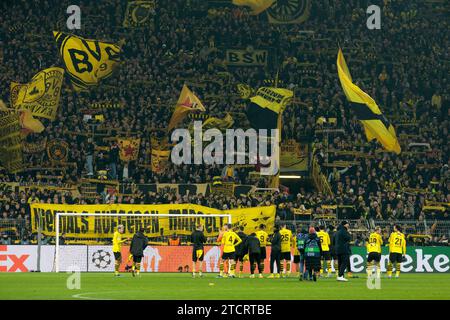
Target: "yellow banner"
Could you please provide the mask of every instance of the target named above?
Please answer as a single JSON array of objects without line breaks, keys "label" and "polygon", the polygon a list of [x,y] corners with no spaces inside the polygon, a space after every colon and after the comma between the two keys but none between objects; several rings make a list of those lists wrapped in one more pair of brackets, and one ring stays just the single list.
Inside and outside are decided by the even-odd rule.
[{"label": "yellow banner", "polygon": [[293,95],[293,91],[286,89],[282,88],[266,87],[262,87],[257,90],[256,95],[249,99],[254,103],[258,105],[263,108],[266,108],[278,114],[284,111],[284,108],[291,102]]},{"label": "yellow banner", "polygon": [[22,144],[20,133],[21,129],[19,112],[0,112],[0,162],[9,173],[15,173],[20,171],[23,169]]},{"label": "yellow banner", "polygon": [[121,50],[120,46],[116,44],[104,42],[97,40],[86,39],[73,35],[54,31],[53,34],[61,57],[64,63],[73,85],[76,91],[88,91],[89,88],[98,84],[100,80],[104,79],[110,76],[119,63]]},{"label": "yellow banner", "polygon": [[55,119],[59,103],[61,90],[64,74],[64,69],[57,67],[50,67],[39,72],[32,78],[31,82],[24,84],[13,82],[11,84],[10,98],[12,106],[17,109],[26,109],[31,111],[33,116],[35,116],[49,119],[53,121]]},{"label": "yellow banner", "polygon": [[130,161],[137,160],[139,152],[140,142],[140,138],[136,139],[124,138],[118,138],[119,152],[120,159],[123,161]]},{"label": "yellow banner", "polygon": [[[36,233],[40,216],[40,223],[44,236],[55,236],[55,212],[66,213],[80,213],[75,216],[60,216],[60,234],[64,233],[66,237],[89,238],[112,238],[114,232],[119,224],[123,224],[125,228],[124,237],[130,237],[140,228],[144,228],[146,237],[168,236],[175,233],[179,235],[189,235],[195,230],[195,226],[200,223],[205,226],[205,236],[210,237],[217,236],[222,225],[229,222],[227,217],[210,217],[211,214],[230,214],[233,226],[244,226],[244,232],[248,234],[255,231],[260,224],[264,223],[270,233],[275,223],[275,206],[269,206],[237,209],[231,210],[220,210],[203,206],[191,204],[137,205],[118,204],[110,205],[66,205],[35,203],[31,204],[32,224],[32,230]],[[114,217],[110,215],[100,216],[87,216],[82,213],[98,213],[113,214],[122,213],[133,214],[133,216]],[[185,216],[169,217],[171,218],[158,216],[158,214],[182,214]]]}]

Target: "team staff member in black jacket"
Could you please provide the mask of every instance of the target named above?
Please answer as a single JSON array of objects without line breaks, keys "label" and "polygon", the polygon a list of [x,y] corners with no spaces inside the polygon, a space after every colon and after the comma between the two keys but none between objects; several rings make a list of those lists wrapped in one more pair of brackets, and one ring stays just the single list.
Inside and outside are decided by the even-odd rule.
[{"label": "team staff member in black jacket", "polygon": [[[280,278],[281,274],[280,275],[281,265],[281,236],[279,231],[279,227],[277,224],[274,228],[274,232],[271,241],[271,248],[270,265],[270,269],[271,275],[267,278]],[[276,263],[277,269],[277,273],[275,277],[274,270],[274,263]]]},{"label": "team staff member in black jacket", "polygon": [[144,251],[148,244],[148,240],[146,236],[143,234],[144,230],[142,227],[133,237],[131,243],[130,248],[130,252],[133,258],[132,273],[133,276],[141,274],[140,273],[140,267],[143,255],[144,255]]},{"label": "team staff member in black jacket", "polygon": [[199,262],[199,276],[202,277],[202,268],[204,256],[204,243],[206,243],[206,239],[203,232],[203,225],[198,225],[195,231],[191,234],[190,241],[192,243],[193,247],[192,259],[193,263],[193,272],[192,277],[194,277],[195,279],[196,273],[196,265],[198,260]]},{"label": "team staff member in black jacket", "polygon": [[244,261],[248,261],[246,256],[247,254],[248,253],[244,251],[244,244],[245,240],[248,236],[243,232],[244,228],[243,226],[238,226],[240,227],[236,228],[237,235],[241,238],[242,242],[235,247],[236,253],[236,264],[240,263],[239,270],[239,276],[237,276],[241,279],[244,266]]},{"label": "team staff member in black jacket", "polygon": [[258,266],[259,278],[262,278],[262,271],[263,269],[261,263],[261,253],[260,240],[256,237],[256,233],[253,233],[246,237],[244,244],[244,253],[248,254],[249,255],[250,265],[250,269],[251,273],[250,278],[255,278],[254,272],[256,268],[256,264]]},{"label": "team staff member in black jacket", "polygon": [[337,233],[335,235],[335,251],[338,257],[338,265],[339,271],[337,281],[349,281],[343,277],[346,269],[350,270],[350,260],[351,250],[350,246],[351,236],[349,232],[348,233],[349,224],[347,221],[343,221],[338,227]]}]

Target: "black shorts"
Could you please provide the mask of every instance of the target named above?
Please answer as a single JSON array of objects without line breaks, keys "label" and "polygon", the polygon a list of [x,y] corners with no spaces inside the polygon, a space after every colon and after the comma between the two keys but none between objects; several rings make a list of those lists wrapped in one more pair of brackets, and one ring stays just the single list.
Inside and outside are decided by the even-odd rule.
[{"label": "black shorts", "polygon": [[244,258],[245,255],[241,254],[235,254],[235,258],[236,262],[243,262]]},{"label": "black shorts", "polygon": [[235,260],[235,256],[236,256],[235,252],[231,252],[225,253],[225,251],[222,255],[222,259],[225,260],[229,259],[234,260]]},{"label": "black shorts", "polygon": [[138,255],[140,256],[133,255],[133,262],[137,263],[141,263],[143,256]]},{"label": "black shorts", "polygon": [[320,270],[321,266],[321,262],[320,257],[306,257],[305,260],[305,266],[307,270],[311,269],[312,270],[316,270],[316,271]]},{"label": "black shorts", "polygon": [[120,261],[121,261],[121,252],[113,252],[115,260]]},{"label": "black shorts", "polygon": [[402,254],[398,253],[390,253],[389,256],[389,260],[391,263],[395,263],[396,262],[401,263],[402,261]]},{"label": "black shorts", "polygon": [[331,255],[330,251],[322,251],[321,256],[322,259],[326,261],[330,261],[331,259]]},{"label": "black shorts", "polygon": [[368,255],[367,262],[371,262],[374,261],[378,263],[381,261],[381,253],[374,252],[370,252]]},{"label": "black shorts", "polygon": [[266,247],[260,247],[261,252],[260,254],[260,258],[262,262],[266,259],[267,255],[266,251]]},{"label": "black shorts", "polygon": [[199,261],[203,261],[204,257],[204,252],[203,248],[198,249],[194,248],[192,254],[192,261],[195,262]]},{"label": "black shorts", "polygon": [[300,263],[300,255],[294,255],[293,260],[294,263]]},{"label": "black shorts", "polygon": [[290,261],[291,259],[291,252],[281,252],[281,260],[286,260]]}]

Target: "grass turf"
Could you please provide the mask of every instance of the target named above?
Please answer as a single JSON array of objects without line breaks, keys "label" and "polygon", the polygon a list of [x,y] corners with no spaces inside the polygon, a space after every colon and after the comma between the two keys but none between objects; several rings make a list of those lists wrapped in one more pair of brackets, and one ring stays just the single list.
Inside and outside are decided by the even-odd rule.
[{"label": "grass turf", "polygon": [[208,299],[247,300],[270,300],[283,299],[287,300],[316,299],[444,299],[450,299],[450,274],[402,274],[399,279],[387,279],[384,274],[381,279],[381,290],[368,290],[366,283],[366,274],[360,274],[346,283],[337,282],[335,278],[321,278],[316,282],[305,281],[301,282],[295,277],[276,279],[250,279],[247,274],[244,278],[226,279],[218,279],[215,274],[205,274],[204,278],[193,278],[187,273],[147,273],[135,278],[128,274],[124,274],[120,277],[115,277],[110,273],[81,273],[81,288],[77,290],[67,290],[66,283],[69,275],[65,273],[0,273],[0,300],[17,299],[88,299],[92,300],[115,299],[127,299],[172,300],[195,299],[204,300]]}]

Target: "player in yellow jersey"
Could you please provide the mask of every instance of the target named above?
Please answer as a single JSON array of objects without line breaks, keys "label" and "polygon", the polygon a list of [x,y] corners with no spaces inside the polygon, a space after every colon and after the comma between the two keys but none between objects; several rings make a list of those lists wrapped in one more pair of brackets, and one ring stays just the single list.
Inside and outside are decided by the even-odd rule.
[{"label": "player in yellow jersey", "polygon": [[225,276],[226,277],[227,276],[227,272],[224,269],[224,262],[222,258],[223,251],[223,247],[222,240],[224,233],[228,231],[228,224],[225,224],[219,232],[218,239],[217,237],[217,242],[220,246],[219,265],[219,276],[220,278]]},{"label": "player in yellow jersey", "polygon": [[376,226],[374,232],[370,234],[366,247],[367,247],[368,258],[367,259],[367,268],[366,266],[368,277],[370,277],[373,271],[373,267],[376,266],[376,274],[378,279],[381,274],[380,262],[381,260],[381,246],[383,245],[383,241],[381,235],[381,227]]},{"label": "player in yellow jersey", "polygon": [[406,253],[406,240],[404,235],[401,231],[401,227],[398,225],[394,225],[394,232],[392,232],[389,238],[389,261],[387,271],[388,278],[392,278],[392,273],[393,267],[395,267],[396,273],[396,278],[398,278],[400,274],[401,264],[404,260],[404,256]]},{"label": "player in yellow jersey", "polygon": [[291,271],[291,254],[292,238],[292,234],[291,230],[287,229],[285,223],[283,223],[279,232],[281,237],[281,261],[280,272],[282,275],[282,277],[286,277],[286,275],[290,275]]},{"label": "player in yellow jersey", "polygon": [[229,276],[233,278],[235,277],[235,266],[236,268],[235,255],[236,251],[235,246],[239,245],[242,241],[240,237],[232,230],[231,224],[228,224],[228,231],[225,232],[222,237],[222,244],[224,245],[222,259],[224,261],[228,261],[230,267]]},{"label": "player in yellow jersey", "polygon": [[259,230],[255,232],[256,236],[260,242],[260,248],[261,252],[260,257],[260,263],[261,271],[259,275],[259,278],[263,278],[262,272],[263,274],[264,270],[264,262],[267,256],[266,249],[267,244],[268,246],[268,235],[266,231],[265,230],[266,226],[263,224],[261,224],[258,229],[260,229]]},{"label": "player in yellow jersey", "polygon": [[331,243],[329,234],[325,231],[325,227],[326,226],[323,225],[319,226],[319,230],[317,233],[318,238],[320,239],[322,252],[321,261],[320,276],[324,275],[323,274],[323,266],[325,262],[326,264],[327,272],[327,276],[328,278],[331,274],[331,258],[330,245]]},{"label": "player in yellow jersey", "polygon": [[122,241],[122,235],[124,232],[124,227],[123,225],[119,225],[113,236],[113,251],[112,249],[115,259],[115,276],[119,276],[119,270],[122,259],[121,254],[121,250],[122,244],[128,240],[129,239],[123,239]]}]

